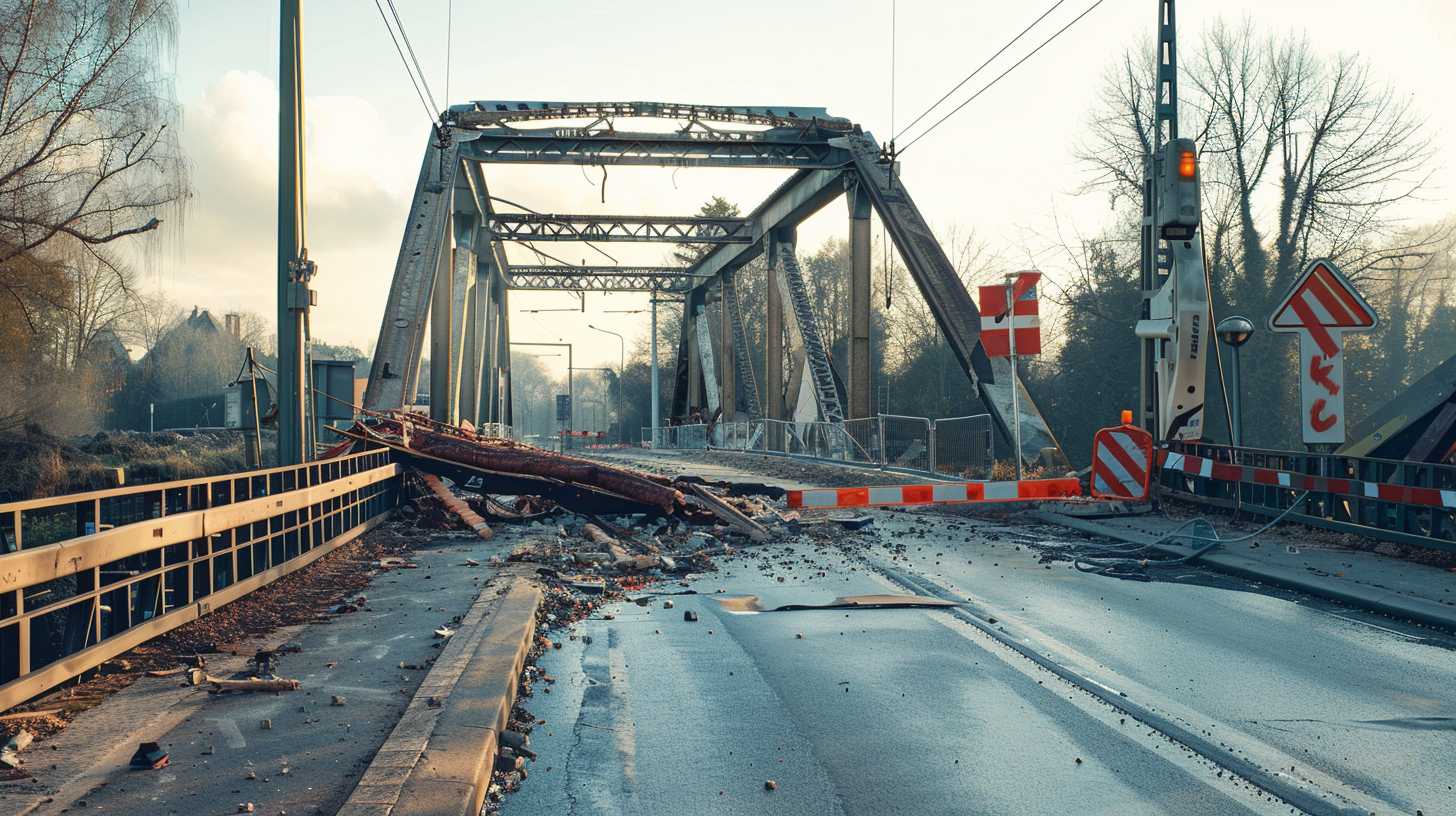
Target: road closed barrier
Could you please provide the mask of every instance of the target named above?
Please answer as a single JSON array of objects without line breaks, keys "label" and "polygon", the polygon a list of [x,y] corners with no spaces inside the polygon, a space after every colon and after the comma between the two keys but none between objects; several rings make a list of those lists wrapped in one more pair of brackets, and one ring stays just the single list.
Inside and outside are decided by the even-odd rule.
[{"label": "road closed barrier", "polygon": [[1075,477],[1030,480],[807,489],[787,491],[788,507],[796,509],[830,509],[856,507],[905,506],[941,504],[992,503],[1064,499],[1082,495],[1080,483]]},{"label": "road closed barrier", "polygon": [[1095,498],[1141,501],[1147,499],[1154,460],[1151,434],[1145,430],[1127,423],[1129,411],[1124,413],[1124,424],[1100,430],[1094,435],[1092,450],[1092,466],[1090,482],[1090,494]]}]

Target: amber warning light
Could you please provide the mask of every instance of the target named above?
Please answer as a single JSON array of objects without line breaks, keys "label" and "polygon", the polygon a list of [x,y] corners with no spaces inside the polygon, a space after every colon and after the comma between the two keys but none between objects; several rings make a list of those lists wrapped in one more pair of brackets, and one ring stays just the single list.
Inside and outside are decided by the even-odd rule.
[{"label": "amber warning light", "polygon": [[1191,179],[1195,177],[1197,168],[1196,161],[1196,156],[1194,152],[1186,150],[1179,155],[1179,161],[1178,170],[1180,177],[1187,179]]}]

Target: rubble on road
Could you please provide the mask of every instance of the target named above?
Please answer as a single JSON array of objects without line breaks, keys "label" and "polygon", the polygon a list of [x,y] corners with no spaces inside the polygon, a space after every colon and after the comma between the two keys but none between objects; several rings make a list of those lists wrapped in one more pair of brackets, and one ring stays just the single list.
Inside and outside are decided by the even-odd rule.
[{"label": "rubble on road", "polygon": [[17,768],[22,764],[18,754],[29,746],[34,738],[34,734],[21,727],[0,749],[0,766],[11,769]]}]

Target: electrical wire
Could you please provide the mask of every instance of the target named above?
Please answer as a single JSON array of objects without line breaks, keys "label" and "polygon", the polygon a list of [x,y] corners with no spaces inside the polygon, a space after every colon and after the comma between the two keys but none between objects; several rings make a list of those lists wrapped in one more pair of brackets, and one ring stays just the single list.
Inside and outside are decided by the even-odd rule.
[{"label": "electrical wire", "polygon": [[434,126],[436,114],[431,108],[426,99],[403,51],[393,29],[390,25],[386,14],[380,0],[374,0],[376,7],[379,11],[382,20],[389,34],[418,98],[426,112],[429,120]]},{"label": "electrical wire", "polygon": [[902,153],[980,96],[1044,48],[1102,4],[1106,0],[1096,0],[1089,7],[992,80],[942,117],[898,151]]},{"label": "electrical wire", "polygon": [[452,47],[453,43],[453,0],[447,0],[447,25],[444,97],[449,106],[450,92]]},{"label": "electrical wire", "polygon": [[893,122],[893,102],[892,106],[892,123],[891,132],[895,134],[892,140],[897,139],[927,116],[937,107],[956,92],[1049,15],[1066,1],[1058,0],[1030,24],[977,67],[900,131],[895,130]]},{"label": "electrical wire", "polygon": [[436,102],[428,83],[424,72],[420,65],[401,18],[398,13],[394,0],[385,0],[390,9],[392,15],[399,30],[400,36],[404,42],[426,94],[429,98],[430,103],[436,111],[442,110]]},{"label": "electrical wire", "polygon": [[[892,0],[891,33],[890,111],[890,130],[892,134],[896,133],[896,94],[897,42],[897,0]],[[890,139],[893,143],[894,137]]]},{"label": "electrical wire", "polygon": [[[1261,535],[1280,522],[1307,499],[1311,492],[1305,490],[1297,499],[1270,521],[1251,533],[1227,539],[1220,538],[1206,517],[1198,517],[1184,522],[1170,532],[1147,544],[1116,544],[1104,545],[1088,543],[1078,545],[1079,552],[1072,557],[1072,564],[1078,571],[1132,580],[1151,581],[1147,568],[1178,566],[1193,562],[1217,547],[1243,542]],[[1146,557],[1164,543],[1176,538],[1185,538],[1192,542],[1206,542],[1203,547],[1195,547],[1189,555],[1167,558],[1152,558]],[[1184,531],[1196,524],[1206,524],[1212,535]]]}]

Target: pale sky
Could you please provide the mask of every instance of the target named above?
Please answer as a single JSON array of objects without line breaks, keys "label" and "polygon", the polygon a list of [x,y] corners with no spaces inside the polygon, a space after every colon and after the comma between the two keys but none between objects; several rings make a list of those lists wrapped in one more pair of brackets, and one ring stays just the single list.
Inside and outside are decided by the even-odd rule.
[{"label": "pale sky", "polygon": [[[605,3],[581,0],[542,4],[455,1],[449,100],[648,100],[713,104],[820,106],[863,125],[883,142],[890,136],[890,0],[738,0],[732,3]],[[368,348],[377,331],[429,125],[371,0],[304,0],[309,249],[319,266],[315,337]],[[1155,0],[1108,1],[903,156],[903,181],[933,226],[968,228],[1010,255],[1046,243],[1054,231],[1093,233],[1108,215],[1105,197],[1075,194],[1086,175],[1072,156],[1103,68],[1137,37],[1152,37]],[[182,305],[274,314],[277,10],[275,3],[182,0],[177,89],[197,191],[182,228],[182,257],[148,279]],[[1449,50],[1456,37],[1456,4],[1446,0],[1182,0],[1179,4],[1180,42],[1190,46],[1213,15],[1235,20],[1247,15],[1267,31],[1304,30],[1322,51],[1357,51],[1416,103],[1443,144],[1456,134]],[[685,214],[716,193],[749,210],[787,175],[787,171],[611,169],[603,206],[600,167],[486,168],[493,193],[544,211]],[[896,121],[903,126],[1034,18],[1050,3],[897,1]],[[588,295],[587,314],[522,314],[521,309],[574,306],[567,294],[513,293],[512,339],[573,342],[578,366],[617,365],[617,342],[584,327],[589,322],[627,334],[629,346],[646,332],[646,315],[602,312],[645,307],[645,295]],[[436,98],[445,106],[446,0],[396,0]],[[1088,6],[1089,0],[1070,0],[951,100],[948,109]],[[1447,161],[1409,217],[1426,220],[1451,214],[1456,172]],[[800,228],[800,245],[805,252],[846,231],[845,205],[837,201]],[[667,249],[616,244],[606,248],[624,262],[653,262]],[[1054,279],[1056,258],[1036,259]]]}]

